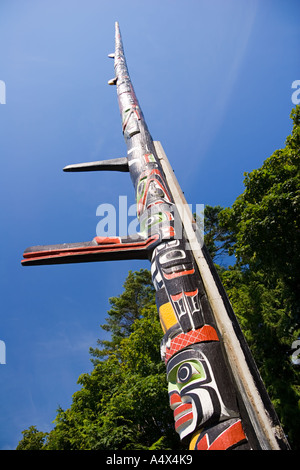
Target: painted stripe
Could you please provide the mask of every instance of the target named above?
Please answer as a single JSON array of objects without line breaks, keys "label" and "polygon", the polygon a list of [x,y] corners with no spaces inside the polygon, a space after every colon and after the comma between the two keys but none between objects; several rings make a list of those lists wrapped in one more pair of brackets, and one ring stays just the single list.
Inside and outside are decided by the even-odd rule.
[{"label": "painted stripe", "polygon": [[201,430],[197,430],[199,431],[196,431],[193,435],[189,445],[189,450],[196,450],[196,443],[202,431]]},{"label": "painted stripe", "polygon": [[174,417],[178,419],[184,412],[185,415],[187,411],[191,411],[192,407],[192,404],[188,403],[183,403],[183,404],[178,406],[174,411]]},{"label": "painted stripe", "polygon": [[136,159],[135,159],[128,161],[128,165],[130,166],[140,161],[137,157]]},{"label": "painted stripe", "polygon": [[164,278],[168,280],[180,277],[185,275],[194,274],[195,271],[193,267],[192,269],[183,271],[175,272],[170,274],[166,274],[164,271],[163,274]]},{"label": "painted stripe", "polygon": [[240,420],[233,424],[225,430],[210,444],[206,434],[198,443],[197,446],[197,450],[226,450],[234,445],[246,440],[246,437],[243,430],[242,425]]},{"label": "painted stripe", "polygon": [[139,149],[139,147],[135,147],[131,148],[131,149],[127,151],[127,154],[130,154],[134,151]]},{"label": "painted stripe", "polygon": [[176,421],[175,424],[175,429],[177,430],[183,425],[187,423],[187,421],[191,421],[193,418],[193,413],[191,412],[189,413],[188,413],[181,418]]},{"label": "painted stripe", "polygon": [[171,392],[170,397],[170,402],[171,408],[172,408],[178,404],[178,403],[182,403],[181,398],[179,394],[180,393],[175,392]]},{"label": "painted stripe", "polygon": [[192,330],[186,333],[182,333],[175,337],[171,342],[170,347],[166,347],[165,362],[167,363],[170,358],[176,353],[181,350],[190,345],[207,341],[219,341],[219,339],[216,330],[212,326],[208,325],[204,325],[203,327],[197,330]]}]

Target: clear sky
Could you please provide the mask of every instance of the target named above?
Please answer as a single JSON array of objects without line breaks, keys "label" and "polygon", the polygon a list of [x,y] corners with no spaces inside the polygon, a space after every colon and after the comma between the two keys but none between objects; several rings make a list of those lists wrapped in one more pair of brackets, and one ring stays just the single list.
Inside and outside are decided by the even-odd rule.
[{"label": "clear sky", "polygon": [[1,290],[0,339],[6,344],[6,364],[0,364],[0,449],[14,449],[21,438],[21,431],[32,425],[43,431],[50,431],[58,406],[67,408],[75,391],[79,375],[92,370],[89,351],[104,334],[99,325],[104,323],[109,304],[107,298],[120,294],[128,271],[151,266],[146,262],[112,262],[59,266],[21,267],[20,261],[25,248],[32,245],[92,240],[96,234],[98,205],[105,203],[114,204],[118,210],[118,197],[128,195],[128,205],[134,201],[133,189],[128,173],[63,173],[62,168],[69,164],[125,156],[126,149],[122,134],[115,87],[109,87],[106,82],[114,76],[113,61],[106,56],[114,50],[114,22],[119,22],[132,81],[153,138],[161,141],[189,203],[230,206],[243,190],[243,173],[259,167],[275,150],[284,146],[286,137],[291,131],[292,82],[300,79],[299,61],[300,31],[300,0],[150,0],[0,0],[0,79],[6,84],[6,104],[0,104],[1,194]]}]

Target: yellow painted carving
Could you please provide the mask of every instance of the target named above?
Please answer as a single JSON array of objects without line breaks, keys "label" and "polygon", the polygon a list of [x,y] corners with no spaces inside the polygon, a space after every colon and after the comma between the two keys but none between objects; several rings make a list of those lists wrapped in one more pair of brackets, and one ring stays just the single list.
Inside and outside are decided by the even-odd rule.
[{"label": "yellow painted carving", "polygon": [[177,323],[177,319],[174,311],[172,306],[170,302],[167,302],[159,307],[159,310],[160,320],[164,334],[171,327]]}]

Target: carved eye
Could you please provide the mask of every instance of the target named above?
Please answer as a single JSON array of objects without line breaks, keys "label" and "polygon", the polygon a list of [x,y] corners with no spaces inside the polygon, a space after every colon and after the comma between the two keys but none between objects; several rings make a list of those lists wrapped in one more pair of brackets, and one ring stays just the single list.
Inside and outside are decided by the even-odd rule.
[{"label": "carved eye", "polygon": [[177,372],[177,382],[181,383],[185,383],[189,381],[195,373],[199,375],[199,373],[193,365],[189,363],[183,363],[179,368]]},{"label": "carved eye", "polygon": [[137,191],[140,196],[142,196],[144,192],[145,188],[146,180],[146,178],[145,178],[141,180],[138,186],[138,187]]},{"label": "carved eye", "polygon": [[159,259],[160,264],[164,264],[169,262],[172,261],[180,259],[184,259],[186,256],[185,252],[182,250],[171,250],[173,251],[168,251],[168,252],[160,256]]},{"label": "carved eye", "polygon": [[157,213],[147,219],[146,225],[149,227],[155,224],[162,222],[164,218],[164,214],[162,213]]}]

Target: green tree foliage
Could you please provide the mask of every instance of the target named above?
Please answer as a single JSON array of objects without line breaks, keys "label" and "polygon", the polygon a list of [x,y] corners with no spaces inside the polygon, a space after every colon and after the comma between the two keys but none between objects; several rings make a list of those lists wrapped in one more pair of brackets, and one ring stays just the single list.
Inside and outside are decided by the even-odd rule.
[{"label": "green tree foliage", "polygon": [[224,210],[220,205],[216,206],[212,206],[206,205],[204,209],[204,218],[205,222],[204,227],[204,241],[205,245],[209,252],[211,257],[215,263],[220,263],[224,264],[224,258],[228,256],[228,250],[231,245],[231,239],[228,233],[227,225],[221,225],[219,220],[221,212]]},{"label": "green tree foliage", "polygon": [[226,249],[236,257],[236,263],[232,268],[222,271],[221,277],[240,323],[282,424],[294,449],[299,448],[300,424],[300,393],[299,370],[291,361],[291,346],[300,335],[300,235],[299,231],[300,201],[300,107],[298,106],[292,111],[293,127],[292,133],[286,140],[286,145],[283,149],[277,150],[264,162],[261,168],[245,174],[245,189],[231,207],[219,212],[218,216],[221,227],[227,233],[226,242]]},{"label": "green tree foliage", "polygon": [[23,438],[19,443],[16,449],[17,450],[40,450],[44,445],[45,441],[47,437],[47,433],[44,433],[37,430],[36,426],[30,426],[28,430],[26,430],[22,431],[23,437]]},{"label": "green tree foliage", "polygon": [[254,270],[263,269],[266,274],[282,279],[286,286],[291,288],[292,292],[299,293],[300,282],[299,278],[300,264],[300,253],[299,249],[300,231],[299,222],[300,216],[300,106],[296,106],[291,115],[294,121],[293,132],[287,139],[285,148],[274,152],[264,163],[261,168],[245,174],[245,192],[237,198],[232,207],[222,213],[222,225],[231,231],[233,244],[232,249],[241,265],[247,265]]}]

